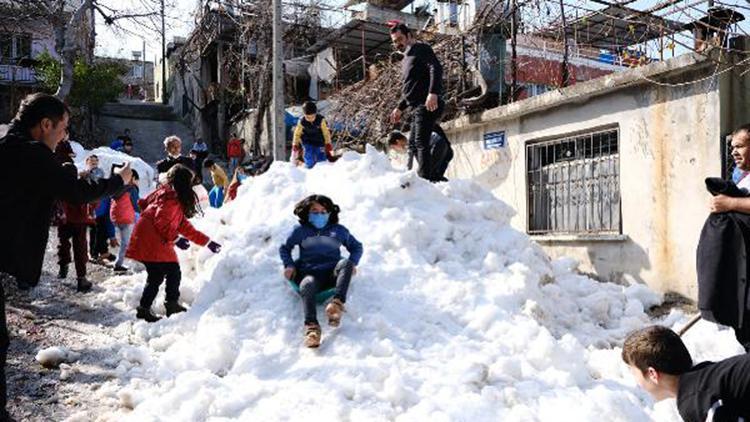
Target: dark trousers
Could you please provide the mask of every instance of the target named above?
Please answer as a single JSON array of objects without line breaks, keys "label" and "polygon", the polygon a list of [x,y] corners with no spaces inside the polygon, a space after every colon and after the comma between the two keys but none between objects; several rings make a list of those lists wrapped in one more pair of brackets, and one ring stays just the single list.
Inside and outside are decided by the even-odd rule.
[{"label": "dark trousers", "polygon": [[328,271],[308,272],[304,272],[298,271],[295,277],[295,281],[300,285],[300,294],[303,300],[303,305],[305,320],[305,324],[312,323],[317,323],[316,294],[321,291],[335,288],[334,297],[346,303],[346,297],[353,272],[354,264],[347,259],[342,259],[337,263],[336,267]]},{"label": "dark trousers", "polygon": [[88,261],[87,232],[88,225],[82,224],[66,224],[58,227],[58,236],[59,240],[58,251],[58,262],[60,266],[66,265],[70,264],[73,259],[71,257],[71,245],[73,250],[73,256],[75,263],[76,272],[78,277],[86,277],[86,265]]},{"label": "dark trousers", "polygon": [[[745,322],[741,328],[734,328],[735,336],[737,340],[744,348],[746,353],[750,353],[750,318],[746,317]],[[749,310],[745,312],[750,312]]]},{"label": "dark trousers", "polygon": [[5,368],[7,356],[7,352],[9,345],[9,335],[7,327],[5,308],[5,297],[3,284],[4,280],[10,280],[12,279],[8,274],[0,273],[0,329],[0,420],[5,420],[7,399],[7,392]]},{"label": "dark trousers", "polygon": [[106,255],[109,253],[108,240],[106,230],[106,217],[96,217],[96,225],[91,228],[90,241],[90,252],[93,257],[97,257],[101,255]]},{"label": "dark trousers", "polygon": [[147,281],[140,300],[140,307],[149,309],[158,293],[159,288],[162,282],[166,279],[166,302],[176,302],[179,298],[179,289],[181,278],[181,271],[178,262],[144,262],[147,273]]},{"label": "dark trousers", "polygon": [[437,181],[432,179],[433,162],[430,144],[431,136],[435,125],[442,113],[443,109],[443,104],[440,100],[438,109],[432,112],[427,110],[426,106],[421,105],[413,109],[412,116],[412,123],[410,129],[410,136],[409,145],[414,145],[416,157],[419,164],[418,175],[423,178],[432,181]]}]

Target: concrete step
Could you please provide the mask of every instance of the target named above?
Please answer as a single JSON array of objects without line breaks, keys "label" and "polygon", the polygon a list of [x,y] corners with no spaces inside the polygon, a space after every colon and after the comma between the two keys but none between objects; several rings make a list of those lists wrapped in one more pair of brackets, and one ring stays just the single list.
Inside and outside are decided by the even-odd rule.
[{"label": "concrete step", "polygon": [[102,108],[100,112],[101,116],[124,118],[143,120],[170,121],[179,120],[170,106],[156,103],[141,102],[143,103],[106,103]]}]

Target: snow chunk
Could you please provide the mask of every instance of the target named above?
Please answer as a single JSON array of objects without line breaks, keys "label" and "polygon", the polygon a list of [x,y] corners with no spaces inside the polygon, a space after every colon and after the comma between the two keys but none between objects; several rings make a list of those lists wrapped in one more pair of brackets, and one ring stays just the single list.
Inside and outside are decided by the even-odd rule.
[{"label": "snow chunk", "polygon": [[39,351],[35,358],[41,365],[47,368],[56,368],[65,362],[70,363],[77,361],[80,357],[78,353],[70,351],[70,350],[64,347],[53,346]]}]

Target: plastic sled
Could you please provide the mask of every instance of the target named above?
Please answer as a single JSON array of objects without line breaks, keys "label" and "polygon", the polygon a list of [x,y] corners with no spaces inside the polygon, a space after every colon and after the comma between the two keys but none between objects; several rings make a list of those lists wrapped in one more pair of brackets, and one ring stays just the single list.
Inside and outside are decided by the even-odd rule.
[{"label": "plastic sled", "polygon": [[[317,303],[320,305],[335,295],[335,288],[330,289],[324,290],[317,293],[315,297]],[[291,280],[287,280],[288,285],[292,288],[292,290],[298,294],[300,294],[300,289],[298,285]]]}]

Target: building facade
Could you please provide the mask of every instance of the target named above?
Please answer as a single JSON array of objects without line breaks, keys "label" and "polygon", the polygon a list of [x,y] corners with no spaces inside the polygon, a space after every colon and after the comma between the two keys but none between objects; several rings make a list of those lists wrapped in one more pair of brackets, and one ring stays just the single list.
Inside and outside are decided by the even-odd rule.
[{"label": "building facade", "polygon": [[35,58],[46,52],[56,58],[54,35],[51,28],[43,25],[38,22],[28,22],[28,24],[21,26],[4,27],[0,34],[0,122],[8,122],[13,116],[20,102],[25,95],[34,91],[38,84],[33,66]]},{"label": "building facade", "polygon": [[473,115],[464,116],[444,124],[456,151],[448,177],[473,179],[518,210],[511,225],[531,235],[553,257],[571,256],[580,262],[580,270],[611,281],[642,282],[658,290],[678,292],[694,299],[697,295],[696,272],[696,249],[700,232],[708,213],[708,198],[703,179],[726,173],[726,136],[737,126],[750,122],[750,80],[741,67],[723,63],[717,72],[716,56],[692,54],[612,74]]}]

